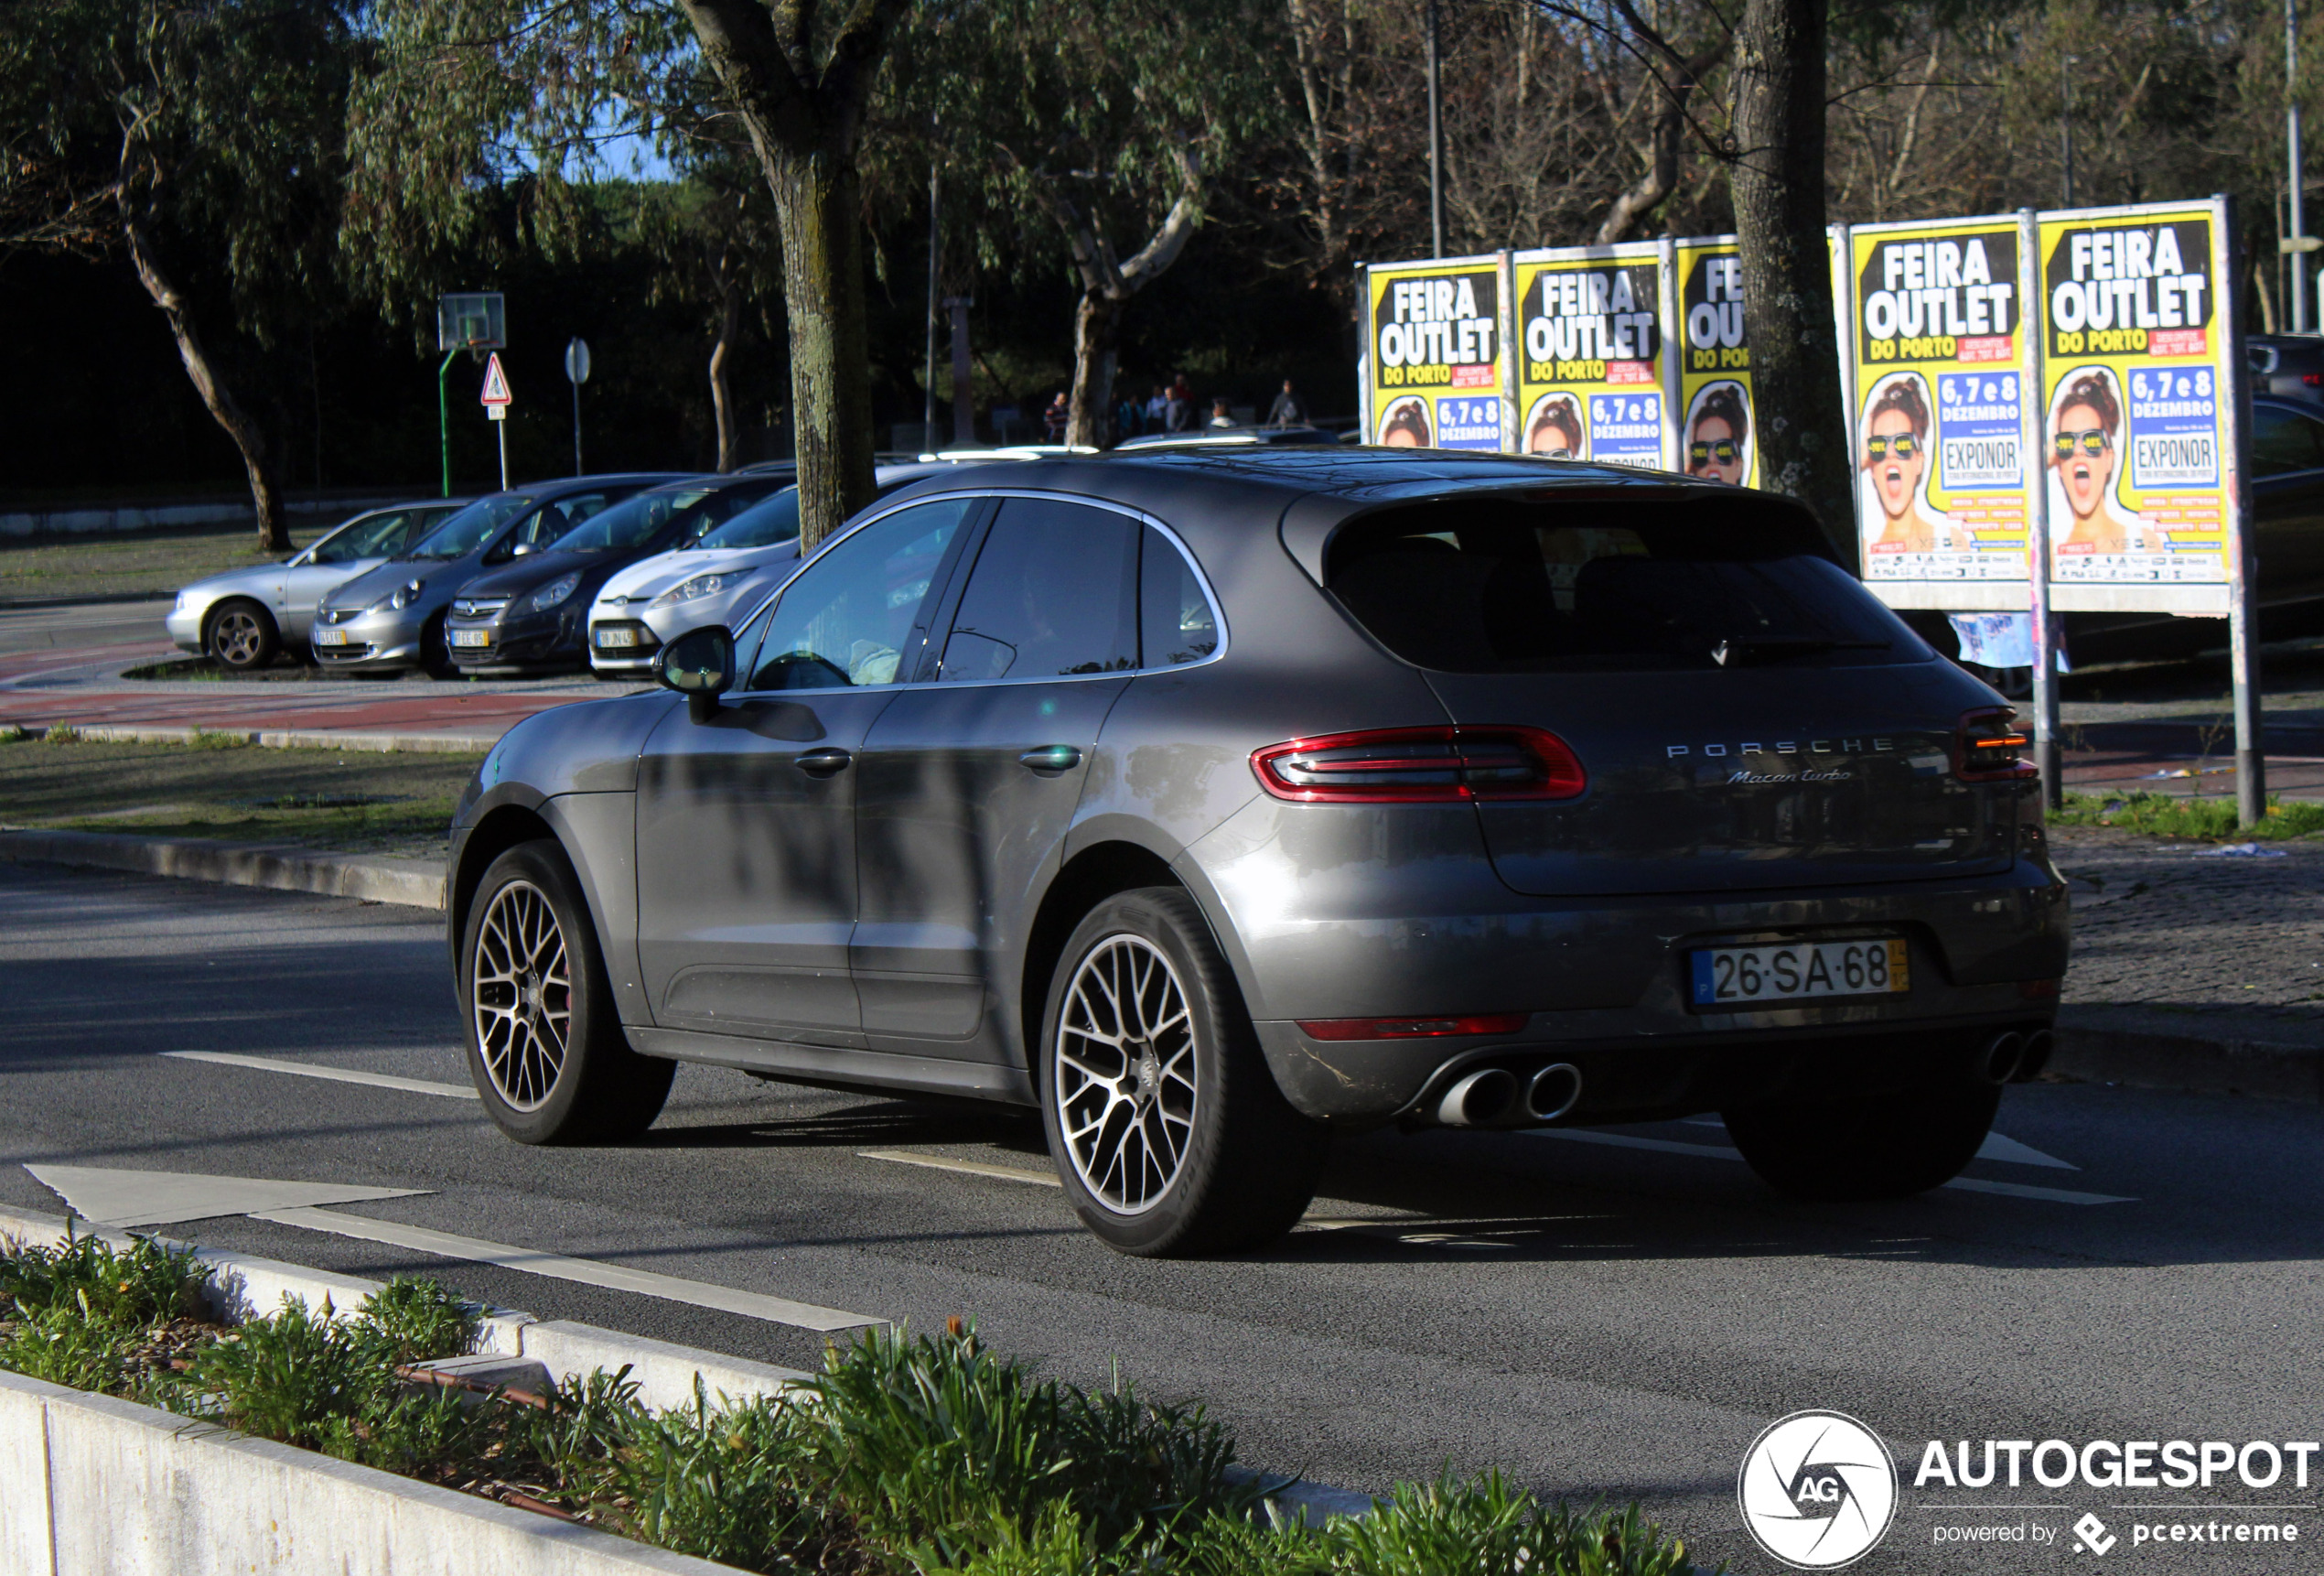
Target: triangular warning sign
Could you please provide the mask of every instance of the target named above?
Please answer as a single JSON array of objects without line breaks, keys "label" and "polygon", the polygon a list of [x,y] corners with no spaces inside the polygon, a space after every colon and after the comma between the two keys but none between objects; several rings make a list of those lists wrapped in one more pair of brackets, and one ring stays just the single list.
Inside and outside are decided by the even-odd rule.
[{"label": "triangular warning sign", "polygon": [[486,405],[512,405],[512,394],[496,352],[489,356],[486,376],[479,401]]}]

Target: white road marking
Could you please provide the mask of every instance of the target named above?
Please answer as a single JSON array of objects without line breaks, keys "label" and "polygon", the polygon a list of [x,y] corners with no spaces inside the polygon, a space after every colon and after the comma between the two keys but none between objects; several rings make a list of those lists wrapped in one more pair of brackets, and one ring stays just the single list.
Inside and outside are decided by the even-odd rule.
[{"label": "white road marking", "polygon": [[270,1058],[200,1051],[173,1051],[157,1053],[168,1058],[294,1074],[325,1080],[393,1089],[410,1093],[475,1101],[478,1097],[474,1087]]},{"label": "white road marking", "polygon": [[298,1207],[253,1212],[252,1218],[412,1249],[447,1258],[495,1265],[519,1271],[753,1317],[772,1322],[824,1333],[887,1323],[885,1320],[714,1284],[468,1237],[320,1208]]},{"label": "white road marking", "polygon": [[860,1158],[1053,1188],[1061,1188],[1061,1183],[1055,1172],[928,1155],[906,1150],[880,1150],[856,1152]]},{"label": "white road marking", "polygon": [[131,1170],[27,1164],[24,1170],[60,1196],[76,1214],[100,1226],[154,1225],[307,1205],[352,1203],[414,1195],[424,1191]]},{"label": "white road marking", "polygon": [[[1738,1161],[1744,1160],[1738,1151],[1728,1147],[1689,1143],[1583,1129],[1549,1128],[1517,1129],[1529,1136]],[[2092,1205],[2138,1201],[2135,1198],[2047,1188],[1957,1176],[1942,1185],[1952,1189],[2074,1204]],[[2044,1157],[2050,1164],[2065,1165]]]},{"label": "white road marking", "polygon": [[1978,1159],[2073,1171],[2081,1168],[1997,1132],[1988,1134],[1978,1152]]}]

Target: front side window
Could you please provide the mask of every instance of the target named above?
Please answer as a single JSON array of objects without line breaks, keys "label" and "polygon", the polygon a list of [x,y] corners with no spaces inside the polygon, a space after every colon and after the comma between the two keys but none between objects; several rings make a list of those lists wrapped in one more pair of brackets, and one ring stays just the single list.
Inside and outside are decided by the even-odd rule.
[{"label": "front side window", "polygon": [[978,553],[944,648],[941,678],[948,682],[1006,679],[1031,680],[1132,669],[1136,664],[1135,599],[1138,523],[1113,512],[1052,499],[1007,498]]},{"label": "front side window", "polygon": [[1150,669],[1201,662],[1219,651],[1217,616],[1190,566],[1168,538],[1150,525],[1143,528],[1139,629],[1143,665]]},{"label": "front side window", "polygon": [[2254,412],[2252,456],[2254,473],[2261,476],[2287,474],[2324,467],[2324,426],[2302,416],[2273,406],[2259,405]]},{"label": "front side window", "polygon": [[612,494],[593,492],[569,496],[543,505],[533,516],[522,523],[509,541],[509,547],[522,543],[538,551],[544,551],[579,525],[592,518],[615,500]]},{"label": "front side window", "polygon": [[317,544],[310,562],[320,565],[344,563],[365,557],[384,556],[394,549],[403,538],[408,516],[404,512],[392,511],[359,520]]},{"label": "front side window", "polygon": [[755,690],[809,689],[865,686],[895,683],[936,573],[979,500],[953,497],[898,511],[852,534],[808,564],[787,586],[768,624],[749,687]]}]

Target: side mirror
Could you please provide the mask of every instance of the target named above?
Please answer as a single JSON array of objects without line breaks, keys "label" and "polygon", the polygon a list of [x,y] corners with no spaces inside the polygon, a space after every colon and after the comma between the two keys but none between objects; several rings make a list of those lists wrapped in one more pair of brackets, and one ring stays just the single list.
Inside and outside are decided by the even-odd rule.
[{"label": "side mirror", "polygon": [[521,539],[512,544],[511,550],[511,557],[528,556],[535,551],[534,545],[529,541]]},{"label": "side mirror", "polygon": [[707,625],[683,633],[664,646],[655,662],[655,675],[660,684],[688,697],[690,716],[697,722],[705,721],[718,707],[718,697],[737,683],[734,635],[723,625]]}]

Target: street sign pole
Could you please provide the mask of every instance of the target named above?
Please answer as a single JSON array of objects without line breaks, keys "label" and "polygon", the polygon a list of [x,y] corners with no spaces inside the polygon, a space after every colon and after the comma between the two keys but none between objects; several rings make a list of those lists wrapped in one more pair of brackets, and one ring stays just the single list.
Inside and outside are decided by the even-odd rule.
[{"label": "street sign pole", "polygon": [[584,474],[579,393],[580,385],[588,379],[591,370],[590,351],[585,340],[576,336],[569,341],[565,352],[564,365],[572,389],[575,456],[575,476]]},{"label": "street sign pole", "polygon": [[500,469],[500,491],[507,491],[509,485],[506,449],[506,416],[512,401],[512,394],[497,354],[493,353],[488,359],[486,377],[479,397],[489,419],[494,423],[499,436],[499,450]]}]

